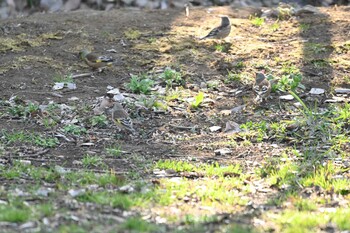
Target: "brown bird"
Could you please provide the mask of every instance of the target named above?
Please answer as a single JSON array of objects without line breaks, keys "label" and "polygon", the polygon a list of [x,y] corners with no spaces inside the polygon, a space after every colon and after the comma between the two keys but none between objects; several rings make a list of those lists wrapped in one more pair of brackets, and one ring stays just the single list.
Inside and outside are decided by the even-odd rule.
[{"label": "brown bird", "polygon": [[119,102],[114,102],[114,104],[113,108],[110,109],[106,109],[106,111],[107,115],[111,115],[111,117],[114,123],[116,124],[120,131],[121,130],[126,130],[131,132],[134,133],[135,131],[133,127],[133,123],[131,119],[128,114],[123,107]]},{"label": "brown bird", "polygon": [[257,96],[255,100],[259,102],[261,102],[269,97],[271,90],[271,84],[269,80],[267,80],[266,76],[262,73],[256,73],[256,77],[255,82],[253,86],[253,89]]},{"label": "brown bird", "polygon": [[221,25],[211,30],[208,34],[208,35],[202,38],[201,39],[201,40],[206,39],[223,39],[227,37],[230,33],[231,29],[231,26],[229,18],[226,16],[222,16],[221,19]]},{"label": "brown bird", "polygon": [[103,56],[99,56],[95,54],[94,54],[87,50],[84,50],[78,53],[80,57],[86,64],[94,69],[98,69],[113,65],[112,64],[113,60],[111,57]]}]

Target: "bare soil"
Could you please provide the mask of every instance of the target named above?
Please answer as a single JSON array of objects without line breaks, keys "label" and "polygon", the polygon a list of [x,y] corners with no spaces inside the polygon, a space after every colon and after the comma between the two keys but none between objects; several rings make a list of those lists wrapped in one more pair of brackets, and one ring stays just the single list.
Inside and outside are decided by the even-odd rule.
[{"label": "bare soil", "polygon": [[[185,12],[177,10],[158,11],[146,11],[130,9],[123,9],[106,12],[94,11],[81,11],[52,14],[36,14],[25,18],[9,19],[0,22],[0,70],[1,100],[5,101],[14,96],[23,101],[41,104],[56,103],[76,106],[68,118],[82,121],[93,114],[92,107],[97,103],[96,98],[105,95],[108,86],[119,88],[121,92],[134,97],[125,86],[130,81],[130,74],[156,73],[168,66],[181,71],[186,81],[185,88],[196,94],[201,84],[216,80],[221,84],[217,87],[206,89],[207,97],[214,100],[196,111],[189,110],[185,104],[175,100],[169,104],[169,112],[156,112],[151,109],[128,109],[139,135],[135,137],[118,133],[113,123],[105,128],[87,127],[88,133],[68,141],[59,137],[59,146],[50,149],[18,144],[7,147],[2,158],[30,160],[34,165],[43,166],[58,165],[68,169],[78,169],[83,168],[79,162],[85,154],[103,155],[108,167],[121,174],[135,172],[142,177],[152,177],[152,172],[144,166],[160,159],[173,159],[209,162],[217,161],[223,164],[233,164],[238,161],[251,168],[258,165],[264,158],[278,154],[290,142],[281,143],[277,149],[273,140],[230,148],[232,153],[221,156],[215,155],[214,150],[222,148],[221,141],[229,139],[229,135],[219,132],[210,132],[209,127],[216,125],[225,128],[226,121],[233,121],[240,124],[250,121],[285,119],[291,103],[278,100],[279,93],[272,93],[273,98],[260,107],[249,106],[242,114],[224,115],[219,112],[250,102],[255,97],[251,87],[256,73],[262,66],[269,67],[268,72],[276,75],[280,74],[283,62],[289,62],[299,68],[303,75],[302,83],[307,87],[301,97],[307,103],[321,103],[332,96],[333,87],[349,88],[350,52],[339,54],[336,50],[350,38],[350,7],[318,8],[322,14],[297,17],[279,21],[280,27],[274,31],[268,26],[273,24],[275,20],[267,20],[264,27],[255,27],[248,18],[250,10],[221,7],[208,9],[202,8],[191,9],[189,18],[185,17]],[[98,53],[110,55],[117,59],[115,66],[94,73],[93,77],[88,76],[74,79],[78,89],[53,91],[54,77],[91,72],[91,68],[79,59],[78,54],[85,47]],[[56,136],[64,122],[47,129],[33,117],[28,119],[10,117],[4,113],[0,119],[0,129],[12,132],[21,130]],[[219,13],[230,16],[233,29],[229,38],[224,41],[203,41],[197,40],[219,23]],[[224,83],[229,71],[245,72],[249,78],[239,82]],[[104,148],[119,144],[123,151],[122,159],[106,155]],[[306,95],[312,87],[325,88],[326,94],[319,97]],[[321,44],[320,52],[309,52],[312,44]],[[130,31],[140,31],[140,36],[134,39],[127,36]],[[225,52],[219,52],[214,48],[219,43],[228,48]],[[331,61],[326,65],[318,68],[316,61]],[[301,25],[309,25],[308,30],[301,30]],[[243,68],[236,68],[240,61],[244,63]],[[101,168],[95,167],[93,171],[100,172]],[[75,96],[79,100],[71,101]],[[4,186],[11,185],[7,181]],[[106,52],[112,49],[116,52]]]}]

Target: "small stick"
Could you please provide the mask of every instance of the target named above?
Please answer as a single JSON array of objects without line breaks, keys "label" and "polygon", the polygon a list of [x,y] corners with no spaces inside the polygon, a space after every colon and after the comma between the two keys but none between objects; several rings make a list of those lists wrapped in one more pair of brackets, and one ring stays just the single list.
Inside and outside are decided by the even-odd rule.
[{"label": "small stick", "polygon": [[93,77],[93,73],[82,73],[84,74],[80,74],[72,75],[73,80],[74,79],[76,78],[89,77]]}]

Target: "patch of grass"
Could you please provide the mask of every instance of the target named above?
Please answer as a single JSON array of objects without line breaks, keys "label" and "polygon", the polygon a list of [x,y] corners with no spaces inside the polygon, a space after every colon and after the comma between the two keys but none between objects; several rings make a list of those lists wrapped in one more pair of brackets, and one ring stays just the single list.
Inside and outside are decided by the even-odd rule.
[{"label": "patch of grass", "polygon": [[224,81],[225,84],[233,83],[238,82],[244,84],[248,84],[250,81],[251,80],[247,73],[237,73],[230,71],[229,71],[227,76],[225,80]]},{"label": "patch of grass", "polygon": [[301,233],[314,232],[316,227],[326,223],[325,219],[323,218],[324,214],[320,213],[300,212],[301,211],[285,210],[281,215],[277,215],[274,217],[276,217],[275,221],[281,226],[280,232],[292,233]]},{"label": "patch of grass", "polygon": [[318,54],[326,52],[328,50],[327,46],[323,44],[315,43],[314,43],[309,42],[304,44],[305,50],[306,52],[310,52],[314,54]]},{"label": "patch of grass", "polygon": [[298,197],[294,200],[293,199],[294,205],[299,211],[313,211],[317,210],[317,207],[314,200],[305,199]]},{"label": "patch of grass", "polygon": [[0,204],[0,221],[11,222],[17,223],[21,223],[25,222],[29,220],[31,216],[31,212],[29,208],[22,204],[18,205],[7,204],[9,205]]},{"label": "patch of grass", "polygon": [[327,191],[333,190],[337,193],[339,193],[343,191],[344,190],[349,190],[350,185],[350,181],[344,178],[342,179],[337,179],[333,178],[334,175],[340,172],[339,168],[335,167],[332,163],[328,163],[325,165],[321,165],[317,166],[314,172],[312,172],[303,178],[300,182],[304,187],[317,186],[321,187],[325,190],[329,190]]},{"label": "patch of grass", "polygon": [[244,124],[242,124],[241,123],[240,128],[244,131],[238,135],[240,135],[245,137],[247,136],[250,138],[256,138],[257,142],[260,142],[267,138],[267,132],[268,126],[266,122],[265,121],[257,122],[256,122],[249,121]]},{"label": "patch of grass", "polygon": [[90,118],[91,125],[94,127],[103,128],[105,128],[106,127],[108,123],[107,116],[105,115],[96,115],[98,116],[94,116]]},{"label": "patch of grass", "polygon": [[130,83],[128,84],[127,85],[127,89],[128,88],[134,93],[140,94],[138,93],[149,94],[151,91],[152,86],[153,88],[154,82],[148,75],[142,74],[144,75],[131,75]]},{"label": "patch of grass", "polygon": [[133,232],[151,232],[149,233],[157,232],[159,231],[159,227],[153,224],[149,223],[142,219],[138,217],[131,217],[127,219],[126,220],[126,221],[121,224],[120,229],[121,230],[125,230]]},{"label": "patch of grass", "polygon": [[114,146],[112,147],[106,148],[106,150],[107,154],[108,154],[115,157],[119,157],[121,154],[122,153],[121,148],[120,146]]},{"label": "patch of grass", "polygon": [[83,127],[71,124],[69,124],[63,127],[63,131],[66,133],[69,133],[74,135],[79,136],[86,133],[88,131]]},{"label": "patch of grass", "polygon": [[183,77],[182,76],[181,72],[179,72],[169,67],[168,66],[160,76],[161,79],[165,82],[167,87],[170,88],[174,86],[172,85],[184,85],[185,83],[185,81]]},{"label": "patch of grass", "polygon": [[316,69],[327,68],[325,67],[330,67],[330,65],[329,61],[328,61],[321,59],[315,59],[317,60],[312,60],[311,63]]},{"label": "patch of grass", "polygon": [[59,83],[73,83],[75,82],[73,78],[72,74],[68,75],[63,75],[57,74],[53,77],[53,81]]},{"label": "patch of grass", "polygon": [[230,47],[230,45],[226,44],[215,44],[214,47],[215,51],[227,53],[229,51]]},{"label": "patch of grass", "polygon": [[51,216],[55,214],[55,210],[54,206],[50,203],[44,203],[46,204],[35,205],[34,208],[34,212],[35,218],[42,219],[43,217],[47,217]]},{"label": "patch of grass", "polygon": [[281,70],[282,74],[290,75],[295,74],[300,74],[300,70],[297,67],[297,66],[289,62],[284,62],[283,61]]},{"label": "patch of grass", "polygon": [[229,229],[228,228],[227,232],[232,233],[253,233],[258,232],[260,231],[255,231],[255,230],[248,226],[234,224],[230,224]]},{"label": "patch of grass", "polygon": [[90,155],[85,155],[82,160],[82,163],[84,167],[94,167],[103,165],[103,162],[101,157],[100,156]]},{"label": "patch of grass", "polygon": [[43,147],[50,148],[54,147],[59,144],[59,142],[57,138],[47,137],[49,136],[43,136],[39,134],[32,133],[28,133],[23,131],[13,132],[9,132],[5,130],[1,131],[2,136],[1,141],[2,141],[7,144],[22,143],[26,143],[35,145]]},{"label": "patch of grass", "polygon": [[277,31],[280,27],[279,21],[277,19],[270,27],[271,31],[273,32]]},{"label": "patch of grass", "polygon": [[87,171],[80,171],[78,172],[69,172],[66,174],[64,174],[64,179],[72,183],[73,184],[77,184],[81,186],[83,186],[93,184],[97,184],[103,187],[107,185],[113,185],[117,186],[123,184],[124,180],[112,172],[103,174],[97,174],[93,172]]},{"label": "patch of grass", "polygon": [[142,35],[140,31],[138,30],[129,28],[128,30],[124,31],[124,35],[127,39],[134,40],[139,39],[141,36]]},{"label": "patch of grass", "polygon": [[175,171],[178,172],[198,172],[202,174],[204,174],[208,176],[218,176],[222,177],[226,175],[232,175],[239,176],[241,173],[241,169],[239,164],[226,166],[221,166],[217,163],[211,164],[203,164],[195,165],[191,163],[183,161],[165,160],[160,160],[156,163],[154,168],[166,170],[166,169],[170,169]]},{"label": "patch of grass", "polygon": [[17,104],[8,108],[8,113],[13,116],[20,117],[36,116],[39,112],[39,107],[37,104],[31,103],[29,103],[25,105],[23,104]]},{"label": "patch of grass", "polygon": [[24,175],[29,176],[31,179],[36,180],[43,180],[47,182],[52,182],[58,179],[60,175],[52,169],[48,168],[34,167],[36,166],[24,164],[16,161],[14,161],[12,165],[13,166],[4,167],[4,169],[0,169],[0,174],[4,177],[8,179],[15,179],[20,177]]},{"label": "patch of grass", "polygon": [[99,192],[93,193],[89,192],[77,197],[77,200],[84,202],[89,202],[103,205],[107,205],[112,207],[115,208],[119,208],[124,210],[128,210],[132,205],[132,201],[129,197],[128,195],[117,193],[103,192]]},{"label": "patch of grass", "polygon": [[80,226],[77,224],[69,224],[67,225],[61,225],[58,230],[58,233],[86,233],[90,232],[89,230],[85,230],[82,226]]},{"label": "patch of grass", "polygon": [[251,24],[256,27],[260,27],[265,23],[265,19],[260,17],[251,17],[250,20]]},{"label": "patch of grass", "polygon": [[190,180],[183,178],[179,180],[175,180],[161,179],[161,188],[156,189],[156,203],[165,206],[178,202],[180,200],[195,200],[203,206],[211,206],[223,210],[227,208],[226,205],[239,205],[239,206],[247,204],[249,199],[238,195],[239,194],[233,190],[239,189],[243,193],[251,193],[251,186],[245,186],[242,179],[235,177],[220,177],[216,179],[202,179]]},{"label": "patch of grass", "polygon": [[310,26],[312,25],[304,23],[300,23],[299,28],[301,32],[305,32],[310,29]]},{"label": "patch of grass", "polygon": [[220,84],[220,81],[218,80],[211,80],[207,82],[207,86],[209,89],[213,89],[214,90],[218,88]]}]

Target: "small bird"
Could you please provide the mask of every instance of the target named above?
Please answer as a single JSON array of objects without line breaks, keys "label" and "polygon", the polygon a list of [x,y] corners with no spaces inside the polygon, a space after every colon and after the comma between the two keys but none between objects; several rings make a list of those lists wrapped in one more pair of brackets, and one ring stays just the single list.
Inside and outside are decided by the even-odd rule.
[{"label": "small bird", "polygon": [[202,38],[201,39],[201,40],[206,39],[223,39],[227,37],[230,33],[231,29],[231,26],[229,18],[226,16],[222,16],[221,19],[221,25],[211,30],[208,35]]},{"label": "small bird", "polygon": [[256,73],[256,78],[253,87],[254,92],[257,94],[255,101],[261,102],[265,99],[269,97],[271,90],[271,84],[269,80],[267,80],[266,76],[262,73]]},{"label": "small bird", "polygon": [[113,65],[112,64],[113,60],[111,57],[103,56],[99,56],[90,52],[91,51],[86,50],[82,50],[79,54],[80,57],[86,64],[94,69],[98,69]]},{"label": "small bird", "polygon": [[133,133],[135,132],[134,128],[133,127],[133,123],[127,112],[126,112],[122,106],[119,102],[114,102],[114,105],[112,109],[105,110],[107,111],[107,114],[110,114],[112,119],[119,129],[120,130],[127,130]]}]

